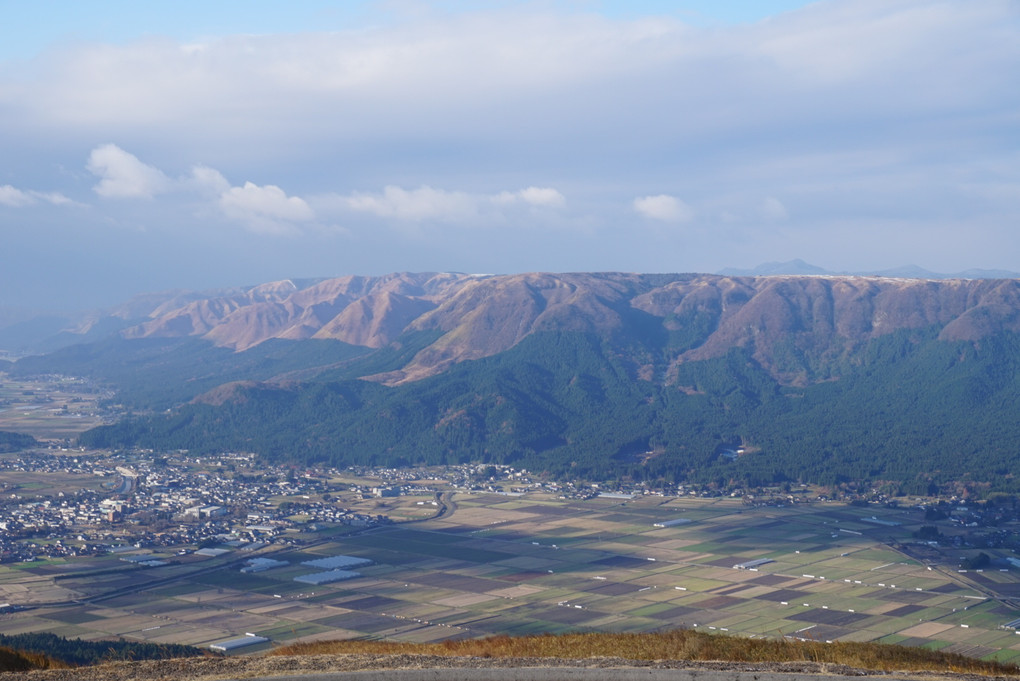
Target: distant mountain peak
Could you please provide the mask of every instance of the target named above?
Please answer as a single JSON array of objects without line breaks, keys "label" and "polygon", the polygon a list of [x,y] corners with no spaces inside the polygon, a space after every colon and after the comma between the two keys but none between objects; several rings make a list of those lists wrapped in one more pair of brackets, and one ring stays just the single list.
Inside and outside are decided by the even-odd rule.
[{"label": "distant mountain peak", "polygon": [[801,259],[794,259],[786,262],[769,262],[763,263],[751,269],[727,268],[717,273],[724,276],[765,276],[788,275],[824,275],[833,273],[822,268],[808,263]]}]

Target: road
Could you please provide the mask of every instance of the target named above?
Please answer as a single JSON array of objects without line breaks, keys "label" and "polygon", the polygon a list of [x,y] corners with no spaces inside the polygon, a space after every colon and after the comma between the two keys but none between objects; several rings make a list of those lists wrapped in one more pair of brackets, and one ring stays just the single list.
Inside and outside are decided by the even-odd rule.
[{"label": "road", "polygon": [[453,492],[442,492],[436,494],[437,501],[439,505],[439,510],[433,519],[444,517],[448,518],[456,512],[457,507],[453,499]]},{"label": "road", "polygon": [[457,507],[453,499],[453,492],[435,492],[435,502],[437,506],[437,512],[430,516],[393,524],[391,527],[398,527],[414,523],[421,523],[446,517],[447,519],[456,512]]},{"label": "road", "polygon": [[[695,669],[620,668],[518,667],[514,668],[457,668],[391,669],[320,674],[259,677],[261,681],[824,681],[860,681],[861,676],[732,670],[726,671]],[[922,675],[897,675],[897,680],[929,678]]]}]

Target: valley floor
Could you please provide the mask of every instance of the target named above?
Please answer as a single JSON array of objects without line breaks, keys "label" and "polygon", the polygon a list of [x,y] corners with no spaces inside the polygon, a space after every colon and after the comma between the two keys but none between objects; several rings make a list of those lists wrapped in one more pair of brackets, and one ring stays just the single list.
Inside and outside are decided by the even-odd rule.
[{"label": "valley floor", "polygon": [[[50,632],[71,638],[114,638],[205,646],[254,633],[269,640],[238,651],[257,654],[283,644],[345,638],[422,642],[490,636],[577,631],[644,632],[683,627],[750,637],[879,642],[930,648],[1009,663],[1020,657],[1020,639],[1015,628],[1020,612],[1011,599],[1020,593],[1018,573],[1003,566],[962,573],[946,564],[969,550],[938,554],[911,537],[925,521],[923,511],[911,508],[859,507],[831,502],[754,506],[739,499],[655,496],[562,499],[550,492],[457,494],[455,511],[429,520],[376,527],[352,533],[350,527],[325,525],[290,534],[289,543],[248,551],[227,545],[221,554],[177,556],[177,549],[141,548],[122,554],[0,566],[0,601],[17,603],[25,593],[51,589],[60,602],[0,614],[0,633]],[[350,580],[315,585],[295,580],[323,570],[303,563],[341,554],[370,561]],[[246,561],[261,554],[279,562],[263,572],[241,573]],[[154,568],[122,560],[131,557],[165,561]],[[984,548],[1003,564],[1006,553]],[[416,507],[412,496],[395,499]]]}]

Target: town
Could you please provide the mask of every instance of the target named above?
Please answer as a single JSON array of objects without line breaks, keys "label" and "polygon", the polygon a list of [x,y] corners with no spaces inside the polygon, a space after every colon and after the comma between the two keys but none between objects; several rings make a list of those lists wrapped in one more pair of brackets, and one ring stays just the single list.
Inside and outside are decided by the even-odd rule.
[{"label": "town", "polygon": [[[130,549],[180,549],[180,554],[222,545],[256,547],[297,543],[299,536],[332,527],[364,528],[431,517],[438,513],[442,493],[474,491],[514,496],[537,490],[564,499],[614,498],[624,501],[640,496],[741,498],[745,506],[779,506],[830,501],[826,495],[805,487],[794,489],[719,490],[700,487],[653,488],[643,483],[612,490],[593,482],[542,480],[527,471],[507,466],[466,464],[457,466],[401,469],[352,468],[346,470],[265,464],[250,452],[197,457],[186,452],[164,453],[136,451],[114,454],[53,445],[49,448],[0,456],[0,563],[28,562],[40,559],[98,555]],[[918,546],[1017,548],[1020,541],[1011,521],[1016,521],[1016,505],[1003,502],[965,505],[961,500],[950,499],[919,506],[928,521],[942,520],[957,531],[943,533],[930,524],[922,533]],[[902,502],[873,491],[841,500],[853,504],[895,506]]]},{"label": "town", "polygon": [[[330,483],[338,471],[302,471],[299,477],[291,468],[256,465],[252,455],[233,454],[208,460],[184,456],[160,456],[144,459],[134,454],[129,468],[101,453],[65,453],[31,452],[0,459],[0,477],[3,481],[3,519],[0,524],[0,562],[32,561],[39,558],[98,555],[127,547],[203,547],[228,542],[255,544],[287,543],[294,532],[304,529],[315,531],[325,523],[363,527],[389,522],[385,516],[360,513],[338,504],[332,495],[338,492],[369,498],[403,492],[433,495],[436,490],[412,486],[397,492],[391,486],[371,488]],[[34,493],[16,483],[20,474],[34,478],[47,475],[55,482],[51,488],[37,487]]]}]

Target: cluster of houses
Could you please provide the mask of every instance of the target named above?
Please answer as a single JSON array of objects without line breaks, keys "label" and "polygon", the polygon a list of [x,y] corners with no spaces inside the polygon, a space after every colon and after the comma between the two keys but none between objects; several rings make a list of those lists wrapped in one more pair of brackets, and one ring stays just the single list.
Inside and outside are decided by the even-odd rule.
[{"label": "cluster of houses", "polygon": [[[0,562],[28,561],[44,557],[66,557],[103,554],[123,547],[162,548],[211,545],[216,542],[290,543],[294,532],[338,524],[365,526],[389,522],[384,516],[359,514],[334,502],[328,481],[346,472],[375,482],[371,485],[354,486],[344,490],[366,498],[429,494],[441,489],[517,494],[530,489],[544,489],[570,498],[599,495],[599,488],[576,483],[534,482],[527,471],[499,465],[465,465],[436,469],[359,468],[349,471],[268,466],[248,454],[226,454],[214,457],[196,457],[186,453],[164,456],[151,452],[135,452],[122,460],[89,453],[25,452],[16,458],[0,459],[0,470],[81,476],[84,485],[73,492],[31,495],[16,489],[0,496]],[[107,481],[99,488],[83,486],[98,479]]]},{"label": "cluster of houses", "polygon": [[[225,463],[233,469],[230,476],[206,472],[221,469],[223,461],[214,462],[203,470],[198,461],[185,458],[134,460],[129,468],[113,465],[98,457],[61,455],[41,452],[0,460],[0,470],[58,473],[90,480],[108,478],[110,482],[97,489],[82,487],[73,492],[34,495],[16,489],[0,496],[0,562],[22,562],[44,557],[67,557],[104,554],[124,546],[153,548],[209,544],[224,541],[257,542],[288,542],[289,533],[329,523],[365,526],[386,521],[382,517],[355,513],[330,501],[323,480],[309,476],[297,476],[289,469],[257,466],[251,457],[235,456]],[[279,498],[297,499],[281,505]]]},{"label": "cluster of houses", "polygon": [[[537,489],[567,499],[600,496],[624,501],[640,496],[718,496],[720,492],[701,487],[654,489],[642,483],[615,483],[611,485],[573,481],[536,480],[528,471],[505,465],[468,464],[438,468],[390,468],[316,469],[266,465],[250,454],[228,454],[200,458],[184,452],[168,455],[139,451],[116,457],[94,453],[38,451],[0,458],[0,472],[14,473],[0,477],[0,562],[27,561],[42,557],[68,557],[100,554],[126,546],[142,548],[210,546],[217,542],[264,543],[292,543],[295,533],[339,524],[365,526],[390,522],[385,516],[359,514],[335,502],[338,487],[329,481],[353,476],[372,483],[343,487],[344,492],[365,498],[432,494],[445,490],[515,495]],[[956,499],[943,518],[965,527],[985,526],[984,546],[1012,546],[1017,542],[1014,531],[990,526],[1018,518],[1017,503],[965,507]],[[828,500],[802,485],[796,489],[767,488],[730,492],[751,505],[780,505]],[[64,482],[61,492],[29,491],[17,487],[18,474],[52,473]],[[71,484],[80,476],[82,487]],[[964,542],[963,538],[951,537],[948,541]],[[868,505],[862,498],[851,503]]]}]

